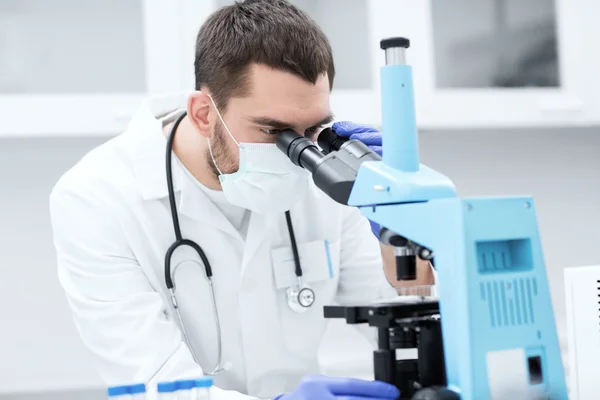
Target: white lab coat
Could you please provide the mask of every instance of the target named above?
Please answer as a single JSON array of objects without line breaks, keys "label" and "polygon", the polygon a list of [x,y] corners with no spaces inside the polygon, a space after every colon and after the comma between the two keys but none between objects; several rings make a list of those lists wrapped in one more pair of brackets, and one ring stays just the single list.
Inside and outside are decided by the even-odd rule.
[{"label": "white lab coat", "polygon": [[[166,289],[164,275],[164,254],[174,240],[168,201],[164,159],[166,141],[157,115],[185,105],[185,95],[149,99],[139,109],[125,132],[90,152],[59,180],[49,199],[60,281],[66,293],[80,337],[95,357],[100,375],[107,385],[147,382],[152,391],[157,382],[199,376],[217,362],[216,329],[209,289],[202,264],[189,248],[176,252],[173,259],[176,289],[182,315],[200,366],[193,361],[189,348],[184,344]],[[295,281],[292,264],[282,264],[278,248],[289,249],[290,243],[284,214],[251,215],[245,240],[175,160],[173,166],[177,202],[183,236],[201,245],[212,265],[214,287],[223,340],[223,359],[231,368],[215,378],[215,399],[265,398],[293,390],[303,376],[319,372],[317,349],[328,322],[323,317],[323,306],[330,304],[366,303],[395,293],[384,277],[379,245],[371,233],[368,222],[355,208],[342,206],[332,201],[310,182],[308,193],[290,210],[306,279],[316,292],[316,303],[307,313],[299,314],[289,310],[284,289]]]}]

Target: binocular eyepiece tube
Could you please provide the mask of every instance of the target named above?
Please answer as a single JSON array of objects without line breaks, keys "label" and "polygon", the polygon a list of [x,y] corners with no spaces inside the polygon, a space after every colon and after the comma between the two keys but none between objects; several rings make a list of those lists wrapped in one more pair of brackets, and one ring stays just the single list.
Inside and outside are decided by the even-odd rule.
[{"label": "binocular eyepiece tube", "polygon": [[290,160],[296,165],[306,169],[312,173],[314,172],[318,163],[324,156],[313,142],[305,137],[298,134],[294,131],[290,129],[286,129],[279,133],[276,144],[280,151],[287,155]]},{"label": "binocular eyepiece tube", "polygon": [[362,142],[338,136],[331,128],[325,128],[318,137],[318,143],[322,150],[319,149],[315,143],[292,130],[285,130],[279,133],[276,142],[277,147],[297,166],[307,169],[311,174],[316,185],[326,194],[336,202],[346,205],[351,193],[360,165],[365,161],[378,161],[382,158]]}]

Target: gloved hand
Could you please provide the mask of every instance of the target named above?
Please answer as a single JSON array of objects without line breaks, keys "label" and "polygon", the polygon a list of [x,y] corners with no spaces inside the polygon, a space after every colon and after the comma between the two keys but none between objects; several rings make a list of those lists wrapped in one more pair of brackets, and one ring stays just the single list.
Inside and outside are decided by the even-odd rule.
[{"label": "gloved hand", "polygon": [[[380,131],[373,127],[366,125],[358,124],[347,121],[340,121],[333,124],[332,128],[337,135],[351,139],[360,141],[366,145],[372,150],[381,156],[382,154],[382,136]],[[369,220],[373,234],[380,240],[380,236],[379,234],[380,228],[379,224]]]},{"label": "gloved hand", "polygon": [[294,392],[275,397],[274,400],[390,400],[397,399],[400,395],[399,390],[394,386],[384,382],[376,381],[370,381],[348,378],[317,376],[311,376],[303,379]]},{"label": "gloved hand", "polygon": [[332,128],[336,134],[343,137],[346,137],[352,140],[356,140],[360,141],[366,145],[372,150],[381,156],[382,154],[382,136],[379,130],[371,126],[359,124],[347,121],[340,121],[333,123]]}]

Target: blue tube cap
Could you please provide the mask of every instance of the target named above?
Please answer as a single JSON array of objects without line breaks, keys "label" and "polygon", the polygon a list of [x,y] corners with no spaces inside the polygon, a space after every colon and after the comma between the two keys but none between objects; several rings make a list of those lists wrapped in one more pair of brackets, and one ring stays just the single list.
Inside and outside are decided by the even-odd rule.
[{"label": "blue tube cap", "polygon": [[194,388],[195,386],[195,380],[180,380],[175,382],[178,390],[189,390]]},{"label": "blue tube cap", "polygon": [[212,377],[208,376],[203,376],[195,381],[195,387],[198,388],[207,388],[212,386],[213,385],[213,381]]},{"label": "blue tube cap", "polygon": [[146,393],[146,389],[145,384],[134,384],[136,385],[131,385],[129,388],[129,393],[132,394],[137,394]]},{"label": "blue tube cap", "polygon": [[171,393],[177,391],[177,386],[175,382],[162,382],[157,384],[157,392],[160,393]]},{"label": "blue tube cap", "polygon": [[128,384],[123,386],[116,386],[110,387],[107,389],[107,393],[109,397],[118,396],[129,394],[129,388]]}]

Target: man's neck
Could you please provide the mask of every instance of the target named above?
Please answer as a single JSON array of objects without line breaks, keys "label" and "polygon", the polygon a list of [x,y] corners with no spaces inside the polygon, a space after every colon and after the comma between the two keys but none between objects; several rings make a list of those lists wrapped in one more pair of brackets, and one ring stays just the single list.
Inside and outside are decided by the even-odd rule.
[{"label": "man's neck", "polygon": [[[208,141],[204,137],[197,133],[186,116],[179,125],[173,143],[173,151],[188,171],[203,185],[210,189],[217,190],[222,190],[219,181],[214,175],[209,165],[210,161],[207,156],[208,150]],[[170,123],[163,128],[164,135],[168,137],[174,123]]]}]

